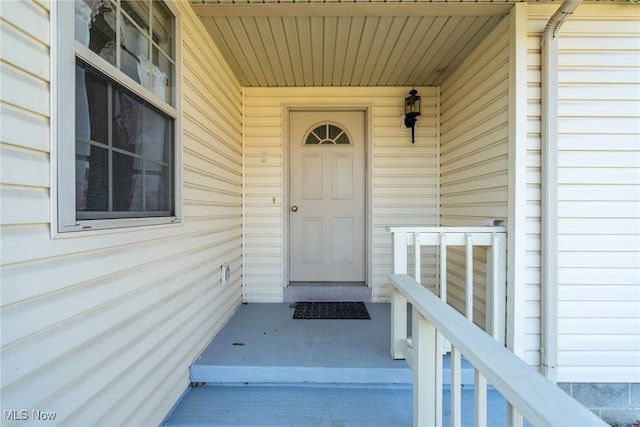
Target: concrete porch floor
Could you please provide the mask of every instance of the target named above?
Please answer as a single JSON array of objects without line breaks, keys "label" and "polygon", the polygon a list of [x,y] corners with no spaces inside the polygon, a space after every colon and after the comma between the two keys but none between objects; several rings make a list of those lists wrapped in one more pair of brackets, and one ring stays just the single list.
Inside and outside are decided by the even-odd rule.
[{"label": "concrete porch floor", "polygon": [[392,360],[389,351],[390,308],[388,304],[378,304],[366,303],[371,320],[293,320],[294,309],[287,304],[244,304],[240,308],[191,367],[191,381],[196,382],[219,383],[312,383],[317,384],[340,383],[358,384],[367,383],[412,385],[412,374],[405,361]]},{"label": "concrete porch floor", "polygon": [[[294,309],[285,304],[243,304],[190,368],[191,382],[207,385],[188,390],[162,425],[171,426],[410,426],[412,417],[412,374],[405,361],[391,359],[389,352],[390,304],[366,303],[371,320],[293,320]],[[502,426],[505,421],[505,404],[498,392],[489,389],[489,426]],[[464,386],[463,401],[465,425],[473,425],[473,387]],[[443,395],[445,426],[449,418],[449,388],[445,385]],[[472,377],[472,369],[466,364],[464,378]]]}]

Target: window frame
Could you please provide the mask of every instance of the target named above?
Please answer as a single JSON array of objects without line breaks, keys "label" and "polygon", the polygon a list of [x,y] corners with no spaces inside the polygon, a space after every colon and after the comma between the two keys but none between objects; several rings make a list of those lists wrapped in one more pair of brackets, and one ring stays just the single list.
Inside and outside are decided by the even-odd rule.
[{"label": "window frame", "polygon": [[[54,236],[59,233],[126,228],[134,227],[182,223],[182,218],[182,69],[181,34],[182,22],[181,15],[172,1],[163,1],[173,16],[173,35],[175,68],[171,91],[172,106],[156,97],[150,90],[142,86],[87,47],[75,40],[75,1],[52,2],[51,19],[52,32],[51,55],[52,62],[51,91],[51,122],[52,134],[51,155],[52,179],[51,192],[53,221],[51,229]],[[175,214],[167,216],[155,216],[102,219],[77,219],[76,213],[75,172],[76,141],[75,128],[75,115],[76,59],[86,63],[126,90],[130,91],[150,105],[171,117],[173,121],[173,186],[171,190]]]}]

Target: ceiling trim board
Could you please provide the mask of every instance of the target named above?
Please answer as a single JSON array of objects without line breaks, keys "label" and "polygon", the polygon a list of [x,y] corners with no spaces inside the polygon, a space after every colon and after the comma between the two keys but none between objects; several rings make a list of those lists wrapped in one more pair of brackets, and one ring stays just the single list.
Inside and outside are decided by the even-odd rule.
[{"label": "ceiling trim board", "polygon": [[273,17],[334,16],[467,16],[491,16],[508,14],[513,5],[512,3],[443,3],[409,4],[388,3],[376,4],[369,3],[361,4],[343,3],[329,4],[325,3],[317,4],[310,3],[298,4],[280,4],[195,4],[191,5],[196,14],[202,17],[246,17],[269,16]]}]

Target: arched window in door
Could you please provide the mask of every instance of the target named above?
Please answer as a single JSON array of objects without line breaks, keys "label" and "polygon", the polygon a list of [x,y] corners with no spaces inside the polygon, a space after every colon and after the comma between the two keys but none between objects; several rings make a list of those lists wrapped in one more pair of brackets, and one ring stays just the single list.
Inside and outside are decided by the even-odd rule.
[{"label": "arched window in door", "polygon": [[338,125],[333,123],[323,123],[319,125],[315,125],[307,134],[304,140],[306,145],[320,145],[324,144],[341,145],[351,145],[351,139],[345,130]]}]

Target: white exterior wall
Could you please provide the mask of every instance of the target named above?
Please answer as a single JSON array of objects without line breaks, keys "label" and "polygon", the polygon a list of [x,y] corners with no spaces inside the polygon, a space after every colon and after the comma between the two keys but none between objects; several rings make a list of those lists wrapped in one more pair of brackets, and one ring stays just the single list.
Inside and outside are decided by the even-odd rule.
[{"label": "white exterior wall", "polygon": [[[441,86],[441,185],[441,214],[440,221],[442,226],[482,226],[485,219],[506,219],[508,206],[508,186],[509,40],[509,20],[504,18],[499,25]],[[448,302],[463,314],[465,310],[465,284],[464,279],[465,257],[464,248],[453,248],[448,251]],[[474,251],[474,321],[482,327],[485,323],[485,298],[486,250],[477,247]]]},{"label": "white exterior wall", "polygon": [[[341,88],[249,88],[245,89],[245,252],[244,296],[246,301],[267,302],[281,302],[286,273],[285,211],[288,215],[288,206],[282,205],[286,199],[284,127],[284,105],[327,106],[370,106],[372,121],[370,125],[372,144],[368,149],[368,171],[370,179],[370,223],[368,227],[372,232],[368,270],[372,272],[370,284],[374,301],[387,301],[391,292],[388,276],[391,272],[391,236],[386,231],[386,226],[437,226],[438,128],[438,94],[436,88],[417,88],[422,98],[422,115],[418,120],[415,145],[411,144],[410,133],[401,131],[401,118],[404,111],[403,102],[410,88]],[[435,258],[426,256],[424,283],[433,283]]]},{"label": "white exterior wall", "polygon": [[[2,410],[37,410],[57,412],[55,422],[82,425],[157,425],[188,386],[188,366],[241,303],[241,88],[187,3],[175,2],[183,17],[183,96],[184,222],[178,225],[77,233],[51,238],[52,214],[56,209],[50,198],[56,159],[50,154],[57,141],[51,138],[50,122],[57,119],[50,111],[50,65],[49,52],[51,23],[48,2],[24,1],[0,2],[2,20],[1,169],[0,173],[2,269],[1,273],[2,317]],[[219,266],[224,262],[231,262],[232,278],[224,289],[219,285]]]},{"label": "white exterior wall", "polygon": [[[558,357],[557,380],[561,382],[640,382],[640,41],[640,10],[637,5],[594,5],[582,4],[562,27],[559,37],[558,235]],[[533,155],[539,148],[539,39],[545,24],[556,8],[552,5],[529,5],[530,120],[530,148]],[[538,182],[539,171],[532,155],[532,185]]]}]

